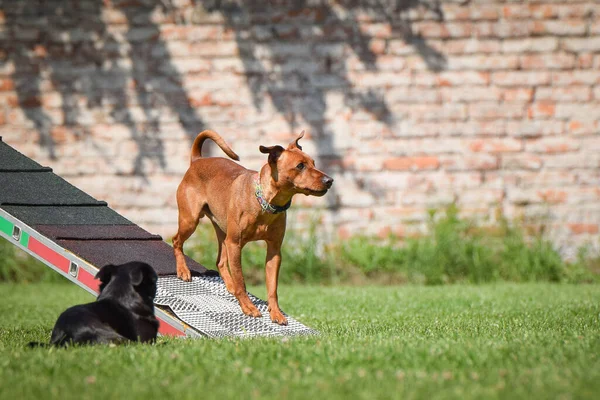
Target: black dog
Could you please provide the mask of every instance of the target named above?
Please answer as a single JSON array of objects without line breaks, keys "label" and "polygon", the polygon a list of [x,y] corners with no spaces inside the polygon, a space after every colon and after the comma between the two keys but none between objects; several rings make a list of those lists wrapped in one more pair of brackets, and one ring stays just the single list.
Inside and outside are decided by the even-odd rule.
[{"label": "black dog", "polygon": [[159,323],[154,314],[154,306],[153,302],[157,288],[157,274],[148,264],[141,262],[131,262],[121,265],[107,265],[101,268],[95,277],[101,281],[100,292],[97,301],[90,303],[69,308],[60,315],[53,329],[50,342],[51,345],[64,346],[71,344],[97,344],[120,343],[128,341],[139,341],[143,342],[154,341],[157,335]]}]

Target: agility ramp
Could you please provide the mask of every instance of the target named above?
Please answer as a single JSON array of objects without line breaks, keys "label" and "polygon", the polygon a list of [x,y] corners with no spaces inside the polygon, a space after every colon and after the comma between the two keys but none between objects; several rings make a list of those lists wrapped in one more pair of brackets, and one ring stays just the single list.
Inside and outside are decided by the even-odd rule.
[{"label": "agility ramp", "polygon": [[316,332],[287,315],[289,326],[281,326],[270,321],[266,302],[250,294],[251,299],[264,316],[258,319],[243,314],[235,297],[230,294],[216,271],[209,270],[186,256],[192,275],[192,282],[183,282],[176,277],[175,260],[172,249],[160,236],[149,233],[108,207],[106,202],[96,200],[52,172],[51,168],[43,167],[6,144],[0,136],[0,235],[76,284],[94,295],[98,294],[99,282],[94,277],[99,268],[108,264],[120,264],[132,261],[142,261],[152,266],[159,276],[157,295],[155,301],[156,316],[160,322],[159,333],[163,335],[198,337],[237,337],[310,335]]}]

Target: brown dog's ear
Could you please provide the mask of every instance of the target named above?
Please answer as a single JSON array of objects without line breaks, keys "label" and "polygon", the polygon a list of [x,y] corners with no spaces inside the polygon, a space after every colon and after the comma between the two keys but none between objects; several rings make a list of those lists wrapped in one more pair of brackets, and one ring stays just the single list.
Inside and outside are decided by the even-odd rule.
[{"label": "brown dog's ear", "polygon": [[288,149],[292,149],[297,148],[297,149],[302,150],[302,147],[298,144],[299,140],[303,138],[304,136],[305,131],[303,130],[295,141],[293,141],[289,144]]},{"label": "brown dog's ear", "polygon": [[277,161],[280,155],[283,153],[284,149],[283,147],[278,145],[269,147],[266,147],[261,145],[259,148],[260,152],[264,154],[269,154],[268,160],[269,164],[276,164]]}]

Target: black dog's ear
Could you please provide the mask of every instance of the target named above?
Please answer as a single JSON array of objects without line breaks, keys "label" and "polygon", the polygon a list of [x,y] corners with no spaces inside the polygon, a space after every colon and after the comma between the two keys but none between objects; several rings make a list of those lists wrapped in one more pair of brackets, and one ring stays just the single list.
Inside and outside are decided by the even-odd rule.
[{"label": "black dog's ear", "polygon": [[104,266],[103,266],[98,272],[95,277],[95,279],[99,279],[103,284],[108,284],[117,267],[116,265],[109,264]]},{"label": "black dog's ear", "polygon": [[264,154],[269,154],[268,160],[269,164],[276,164],[277,161],[280,155],[283,153],[284,149],[283,147],[278,145],[269,147],[266,147],[261,145],[259,148],[260,152]]},{"label": "black dog's ear", "polygon": [[142,282],[144,279],[144,273],[142,268],[137,268],[130,270],[130,276],[131,282],[133,286],[139,286]]},{"label": "black dog's ear", "polygon": [[147,282],[156,283],[157,279],[157,275],[155,271],[150,266],[146,264],[142,264],[139,268],[135,268],[130,271],[131,282],[133,286],[139,286],[142,282],[146,281]]},{"label": "black dog's ear", "polygon": [[99,279],[101,283],[99,287],[99,291],[102,292],[106,286],[107,286],[111,279],[113,274],[116,272],[117,267],[116,265],[108,264],[100,269],[97,274],[96,273],[95,279]]}]

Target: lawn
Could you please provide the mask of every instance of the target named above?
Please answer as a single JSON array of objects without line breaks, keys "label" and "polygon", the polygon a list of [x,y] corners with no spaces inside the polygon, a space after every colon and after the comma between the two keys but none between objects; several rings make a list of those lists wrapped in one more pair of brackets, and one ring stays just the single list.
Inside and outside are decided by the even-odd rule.
[{"label": "lawn", "polygon": [[[156,345],[139,345],[61,349],[26,349],[26,342],[47,340],[56,317],[67,306],[92,300],[90,296],[77,287],[60,283],[40,283],[31,285],[0,284],[0,399],[94,398],[103,399],[154,399],[298,398],[319,399],[356,398],[460,398],[595,398],[600,391],[600,285],[530,284],[370,287],[283,286],[280,290],[281,303],[284,310],[322,333],[319,337],[299,338],[204,340],[160,339]],[[264,296],[264,288],[251,289],[257,295]]]}]

